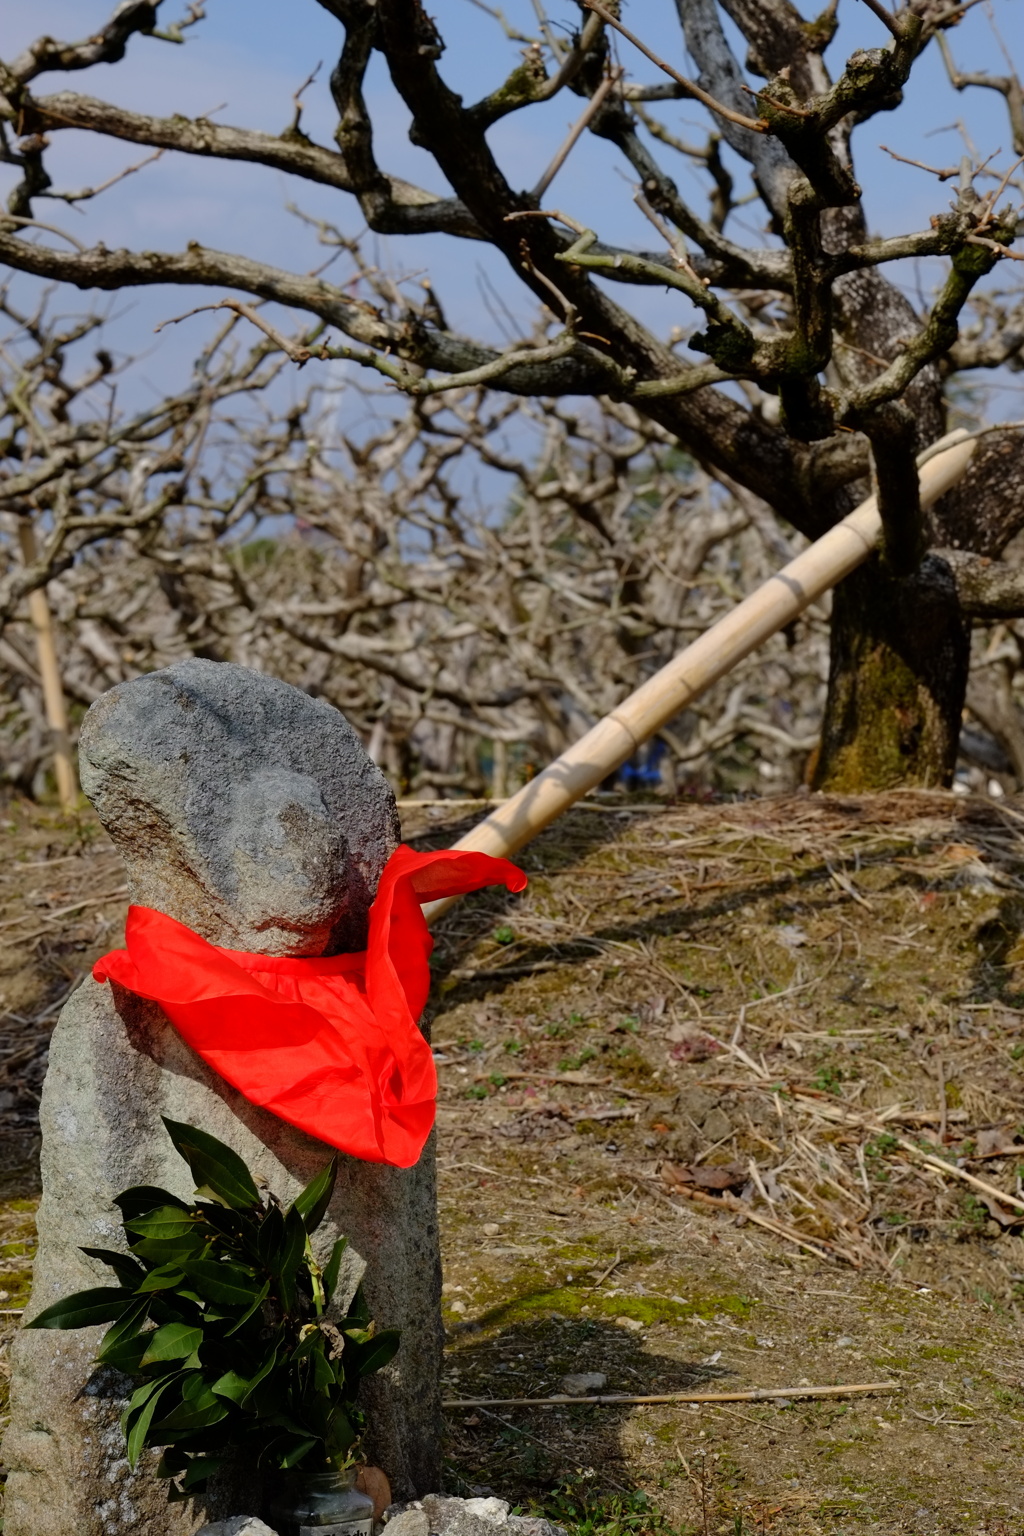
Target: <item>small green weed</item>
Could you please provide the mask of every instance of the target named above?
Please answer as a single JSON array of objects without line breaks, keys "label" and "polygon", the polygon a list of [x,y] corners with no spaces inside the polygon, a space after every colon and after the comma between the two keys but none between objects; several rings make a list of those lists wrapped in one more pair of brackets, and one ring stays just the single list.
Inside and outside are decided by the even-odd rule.
[{"label": "small green weed", "polygon": [[672,1529],[666,1519],[643,1491],[612,1493],[600,1493],[579,1480],[564,1484],[545,1499],[543,1506],[538,1506],[535,1512],[564,1526],[572,1536],[663,1536],[672,1536]]},{"label": "small green weed", "polygon": [[961,1232],[965,1235],[972,1235],[979,1234],[985,1231],[990,1214],[986,1206],[976,1197],[971,1193],[966,1193],[961,1200],[960,1211]]},{"label": "small green weed", "polygon": [[843,1081],[843,1073],[840,1068],[826,1066],[821,1068],[813,1081],[813,1085],[818,1091],[831,1094],[837,1094]]},{"label": "small green weed", "polygon": [[559,1064],[559,1071],[577,1070],[597,1056],[597,1051],[590,1047],[585,1047],[574,1056],[563,1058]]}]

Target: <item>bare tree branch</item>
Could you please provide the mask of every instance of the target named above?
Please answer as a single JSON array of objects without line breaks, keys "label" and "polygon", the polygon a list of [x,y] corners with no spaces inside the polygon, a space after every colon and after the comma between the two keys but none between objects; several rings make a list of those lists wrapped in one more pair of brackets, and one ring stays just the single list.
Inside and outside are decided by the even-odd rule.
[{"label": "bare tree branch", "polygon": [[159,0],[120,0],[110,20],[96,33],[85,41],[72,44],[58,42],[48,37],[40,38],[12,62],[10,69],[16,80],[24,85],[42,73],[56,70],[71,71],[88,68],[100,63],[116,63],[124,57],[130,39],[135,33],[150,34],[155,30]]}]

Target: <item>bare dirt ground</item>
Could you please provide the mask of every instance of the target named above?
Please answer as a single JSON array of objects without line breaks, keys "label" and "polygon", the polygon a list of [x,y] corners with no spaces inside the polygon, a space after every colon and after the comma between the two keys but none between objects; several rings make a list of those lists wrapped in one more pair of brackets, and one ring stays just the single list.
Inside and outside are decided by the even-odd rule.
[{"label": "bare dirt ground", "polygon": [[[459,906],[439,929],[431,1029],[440,1072],[439,1142],[449,1400],[551,1397],[569,1372],[605,1376],[604,1392],[631,1395],[882,1382],[886,1390],[851,1399],[617,1406],[497,1406],[448,1409],[450,1488],[488,1491],[559,1514],[583,1536],[649,1532],[1023,1536],[1024,1347],[1019,1330],[1024,1286],[1024,808],[941,795],[903,794],[861,799],[806,796],[709,806],[587,803],[522,855],[532,883],[522,899],[487,892]],[[94,826],[18,806],[7,811],[0,905],[0,1157],[6,1202],[0,1209],[0,1323],[14,1328],[30,1278],[36,1109],[49,1029],[61,1001],[98,954],[118,941],[124,898],[119,864]],[[481,812],[449,802],[405,809],[406,837],[423,845],[451,843]]]}]

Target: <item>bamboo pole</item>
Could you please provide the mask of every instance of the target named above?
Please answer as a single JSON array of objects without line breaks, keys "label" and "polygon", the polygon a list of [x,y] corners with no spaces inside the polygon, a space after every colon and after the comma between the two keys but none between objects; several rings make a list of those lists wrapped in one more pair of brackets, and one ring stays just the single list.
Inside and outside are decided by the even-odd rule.
[{"label": "bamboo pole", "polygon": [[[65,700],[60,673],[50,608],[44,588],[40,587],[29,593],[28,608],[36,640],[37,659],[43,692],[45,715],[51,732],[58,797],[63,810],[72,810],[77,802],[77,783],[71,748]],[[27,567],[34,563],[38,554],[33,525],[27,518],[19,518],[18,533],[23,562]]]},{"label": "bamboo pole", "polygon": [[[525,845],[574,803],[635,754],[639,746],[755,649],[793,620],[827,590],[861,564],[876,546],[882,526],[873,495],[826,533],[680,653],[598,723],[547,768],[487,816],[453,846],[459,850],[509,856]],[[930,506],[960,479],[973,452],[975,439],[959,430],[931,447],[920,463],[921,506]],[[449,898],[424,906],[428,921],[434,921],[458,898]]]}]

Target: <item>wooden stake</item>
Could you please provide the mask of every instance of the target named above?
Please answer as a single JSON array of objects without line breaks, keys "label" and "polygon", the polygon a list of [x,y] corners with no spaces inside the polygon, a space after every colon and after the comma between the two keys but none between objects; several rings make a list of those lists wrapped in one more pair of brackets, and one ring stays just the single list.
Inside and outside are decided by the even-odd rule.
[{"label": "wooden stake", "polygon": [[493,744],[492,788],[492,798],[496,801],[505,800],[507,793],[508,745],[504,740],[494,739]]},{"label": "wooden stake", "polygon": [[441,1403],[445,1410],[525,1406],[635,1405],[665,1403],[704,1403],[753,1402],[776,1399],[827,1398],[902,1391],[902,1384],[895,1382],[842,1385],[770,1388],[718,1393],[677,1393],[625,1396],[615,1395],[571,1397],[567,1395],[543,1398],[448,1400]]},{"label": "wooden stake", "polygon": [[[36,639],[37,660],[41,679],[46,718],[51,732],[58,797],[62,808],[67,811],[75,807],[78,796],[77,783],[70,742],[65,701],[59,669],[50,608],[44,588],[39,587],[28,595],[28,608]],[[18,518],[18,533],[23,561],[26,567],[35,563],[38,554],[33,526],[27,518]]]},{"label": "wooden stake", "polygon": [[[865,560],[877,544],[882,524],[873,495],[697,639],[599,722],[547,768],[487,816],[453,846],[457,849],[508,857],[535,837],[563,812],[629,759],[649,738],[760,645],[791,622],[813,602]],[[920,471],[921,506],[929,507],[961,478],[974,449],[974,437],[957,430],[932,447]],[[428,921],[435,921],[457,898],[433,901],[424,908]]]}]

